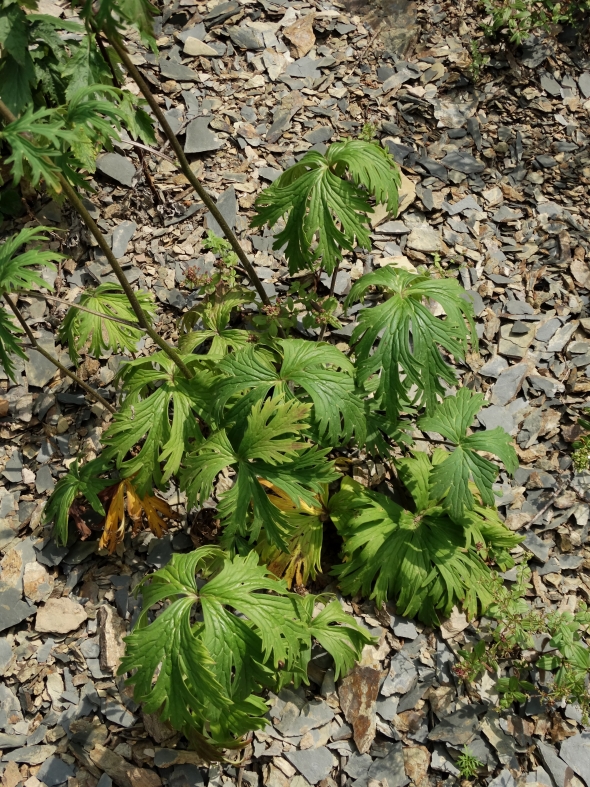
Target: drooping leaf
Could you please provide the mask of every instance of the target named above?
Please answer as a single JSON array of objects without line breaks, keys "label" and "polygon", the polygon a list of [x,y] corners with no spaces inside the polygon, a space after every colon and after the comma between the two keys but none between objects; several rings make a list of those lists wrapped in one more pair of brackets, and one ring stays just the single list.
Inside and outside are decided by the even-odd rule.
[{"label": "drooping leaf", "polygon": [[[361,311],[352,338],[357,359],[358,376],[361,382],[376,374],[380,376],[376,396],[383,399],[390,419],[395,423],[401,410],[409,405],[425,405],[429,414],[435,408],[438,396],[444,396],[443,379],[449,386],[458,382],[454,370],[445,361],[440,351],[441,347],[457,361],[463,360],[470,340],[474,348],[477,344],[472,306],[461,297],[462,289],[455,279],[437,279],[386,266],[379,270],[364,276],[355,283],[345,303],[347,308],[353,301],[362,300],[369,288],[378,287],[384,290],[387,299],[377,305]],[[429,299],[440,304],[446,313],[444,318],[434,316],[426,304]]]},{"label": "drooping leaf", "polygon": [[510,436],[500,427],[468,435],[467,431],[484,403],[483,394],[472,393],[468,388],[461,388],[455,396],[446,397],[431,416],[425,416],[418,421],[419,428],[439,433],[457,446],[446,459],[434,468],[431,473],[432,496],[439,499],[445,498],[444,503],[455,517],[460,516],[464,509],[473,509],[475,500],[469,488],[470,478],[474,482],[485,505],[494,506],[495,502],[492,486],[498,474],[498,467],[478,452],[483,451],[496,455],[503,463],[510,474],[518,467],[518,460]]},{"label": "drooping leaf", "polygon": [[54,269],[53,262],[60,259],[64,256],[52,250],[46,250],[32,249],[17,256],[16,252],[24,245],[44,242],[50,240],[42,233],[52,231],[47,227],[40,226],[21,230],[18,234],[7,239],[0,247],[0,294],[17,290],[44,288],[51,289],[50,285],[32,268],[38,265],[44,265]]},{"label": "drooping leaf", "polygon": [[80,467],[77,461],[73,462],[68,471],[58,482],[46,505],[44,512],[44,522],[49,523],[53,522],[53,537],[57,544],[62,546],[66,544],[68,539],[68,523],[70,508],[78,496],[85,498],[96,512],[104,516],[105,512],[103,505],[98,496],[106,487],[113,485],[114,481],[110,479],[103,479],[98,477],[108,471],[108,463],[104,457],[99,457]]},{"label": "drooping leaf", "polygon": [[330,275],[342,257],[344,250],[353,250],[355,243],[364,248],[371,248],[369,215],[373,212],[369,196],[386,205],[390,212],[397,212],[397,194],[401,181],[398,167],[387,151],[377,145],[359,140],[348,140],[330,145],[325,156],[316,151],[310,151],[295,165],[288,170],[263,191],[254,204],[258,213],[251,222],[252,227],[273,226],[286,215],[286,226],[277,234],[273,248],[277,250],[284,246],[291,273],[313,268],[315,262],[321,259],[322,266]]},{"label": "drooping leaf", "polygon": [[12,356],[16,356],[25,359],[27,358],[18,336],[22,333],[22,329],[14,323],[12,317],[4,307],[0,306],[0,365],[10,379],[15,380],[15,370],[14,361]]},{"label": "drooping leaf", "polygon": [[[390,600],[395,601],[399,613],[408,617],[416,616],[430,625],[439,625],[439,616],[448,616],[454,605],[462,604],[467,613],[472,615],[492,603],[491,573],[483,558],[487,548],[494,546],[493,538],[496,532],[492,529],[477,528],[477,519],[454,521],[437,500],[426,499],[422,481],[415,480],[414,495],[428,507],[412,512],[404,509],[385,495],[368,490],[350,479],[344,479],[340,492],[330,499],[331,516],[344,540],[343,552],[344,562],[333,569],[344,594],[361,594],[375,599],[377,604]],[[515,546],[520,539],[505,528],[502,533],[503,542]],[[416,467],[415,479],[419,479],[426,467]],[[422,465],[429,460],[421,458],[404,462],[416,462]],[[475,533],[469,533],[469,527],[475,527]]]},{"label": "drooping leaf", "polygon": [[[145,332],[139,327],[135,328],[71,307],[68,312],[60,329],[60,338],[67,344],[70,357],[75,363],[79,363],[79,352],[90,342],[88,351],[96,357],[100,357],[106,350],[136,352],[137,344]],[[135,315],[121,286],[117,284],[108,283],[99,285],[95,290],[86,290],[80,297],[79,304],[99,314],[137,323]],[[138,292],[136,295],[145,314],[151,319],[156,311],[152,297],[146,293]]]},{"label": "drooping leaf", "polygon": [[137,493],[131,479],[126,479],[118,484],[117,490],[112,499],[105,520],[104,529],[99,544],[100,548],[105,548],[112,554],[124,537],[126,528],[125,502],[128,516],[133,523],[132,535],[137,534],[142,527],[144,513],[149,528],[159,539],[168,528],[167,520],[180,518],[164,499],[148,494],[141,498]]}]

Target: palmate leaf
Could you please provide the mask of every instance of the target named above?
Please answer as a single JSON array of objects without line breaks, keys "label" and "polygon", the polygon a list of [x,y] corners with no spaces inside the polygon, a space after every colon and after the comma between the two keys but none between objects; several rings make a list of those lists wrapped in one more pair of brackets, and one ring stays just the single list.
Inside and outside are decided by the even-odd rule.
[{"label": "palmate leaf", "polygon": [[359,442],[363,443],[366,435],[365,406],[356,394],[353,373],[353,366],[343,353],[329,344],[308,342],[304,340],[288,339],[277,341],[276,345],[282,357],[278,369],[273,356],[268,350],[255,347],[230,355],[219,364],[219,369],[228,377],[220,385],[218,392],[218,408],[222,408],[232,397],[247,391],[242,398],[237,400],[226,417],[228,421],[240,419],[252,403],[263,398],[273,389],[277,395],[290,396],[290,385],[294,385],[296,397],[313,402],[312,414],[320,442],[333,446],[350,440],[354,434]]},{"label": "palmate leaf", "polygon": [[0,8],[0,46],[3,50],[0,62],[0,96],[13,113],[17,114],[32,100],[31,90],[36,81],[34,65],[28,48],[29,44],[27,16],[17,3],[12,3]]},{"label": "palmate leaf", "polygon": [[501,427],[467,435],[467,431],[484,402],[484,394],[475,394],[466,388],[461,388],[455,396],[446,397],[431,416],[426,416],[417,421],[421,430],[437,432],[457,446],[447,458],[432,470],[430,478],[432,497],[440,499],[444,498],[444,504],[454,517],[459,517],[465,509],[472,510],[476,502],[468,484],[472,478],[485,505],[494,506],[495,502],[492,486],[498,474],[498,466],[478,453],[483,451],[496,455],[510,474],[518,467],[518,460],[510,436]]},{"label": "palmate leaf", "polygon": [[4,370],[7,376],[14,381],[16,381],[15,370],[14,355],[26,360],[27,356],[23,349],[20,341],[18,337],[22,332],[21,328],[14,323],[11,316],[4,307],[0,307],[0,365]]},{"label": "palmate leaf", "polygon": [[[473,347],[477,347],[472,305],[461,297],[462,289],[455,279],[436,279],[387,266],[364,276],[355,283],[345,302],[345,306],[362,299],[370,287],[383,288],[387,300],[359,313],[359,322],[352,335],[357,361],[359,378],[362,383],[375,373],[381,375],[376,395],[384,401],[389,418],[395,423],[401,409],[409,404],[426,406],[427,413],[432,413],[437,403],[437,397],[445,394],[441,379],[449,385],[455,384],[457,380],[454,370],[444,361],[439,348],[443,349],[457,361],[463,360],[470,340]],[[435,317],[425,304],[428,299],[439,303],[446,314],[445,318]],[[411,387],[416,385],[416,393],[410,396]]]},{"label": "palmate leaf", "polygon": [[235,433],[232,441],[224,428],[216,431],[192,453],[185,457],[181,474],[181,486],[187,493],[189,504],[202,504],[210,497],[215,479],[220,472],[231,467],[237,471],[233,486],[221,495],[218,509],[225,526],[225,543],[232,543],[238,538],[256,541],[263,526],[269,543],[286,551],[290,528],[288,518],[269,498],[260,480],[266,481],[280,490],[298,506],[303,502],[312,507],[316,501],[314,495],[322,491],[322,486],[339,476],[333,469],[333,463],[324,459],[328,450],[320,450],[301,439],[302,434],[308,430],[309,406],[294,400],[285,403],[278,396],[254,404],[247,418],[246,429]]},{"label": "palmate leaf", "polygon": [[282,216],[287,216],[285,228],[277,234],[273,248],[279,250],[284,246],[291,273],[312,268],[315,262],[321,259],[322,266],[330,275],[342,257],[344,250],[352,250],[355,244],[370,249],[370,227],[369,214],[373,212],[369,198],[385,204],[390,212],[397,212],[397,194],[401,182],[399,170],[389,153],[377,145],[359,140],[350,140],[330,145],[325,156],[316,151],[310,151],[294,166],[289,169],[259,196],[255,204],[257,213],[250,225],[258,228],[266,224],[273,227]]},{"label": "palmate leaf", "polygon": [[[344,479],[341,491],[330,500],[331,516],[344,540],[343,564],[333,569],[344,595],[360,593],[375,599],[377,604],[394,599],[400,614],[409,617],[417,616],[430,625],[439,625],[439,615],[448,616],[454,605],[461,604],[469,615],[475,614],[492,602],[490,570],[466,533],[466,523],[454,522],[439,504],[413,513],[402,508],[386,496],[366,489],[350,479]],[[520,540],[513,536],[514,545]]]},{"label": "palmate leaf", "polygon": [[[202,440],[199,419],[207,421],[214,380],[212,373],[198,366],[197,356],[183,358],[192,367],[196,375],[190,380],[184,379],[170,358],[161,351],[147,358],[126,363],[120,375],[128,394],[103,437],[104,455],[115,460],[116,466],[124,479],[133,476],[133,483],[138,495],[142,498],[151,493],[153,487],[160,487],[176,472],[187,449],[194,442],[198,445]],[[140,444],[141,448],[128,458],[128,454]]]},{"label": "palmate leaf", "polygon": [[[258,565],[255,553],[231,559],[217,547],[205,547],[186,555],[174,555],[167,566],[146,579],[139,588],[143,598],[143,611],[132,634],[126,638],[126,651],[119,673],[134,672],[127,681],[134,686],[134,699],[143,703],[145,712],[159,712],[162,719],[189,735],[195,729],[210,746],[236,746],[236,737],[266,725],[267,706],[260,694],[265,687],[279,688],[285,679],[295,676],[298,683],[307,679],[305,670],[313,636],[335,657],[337,671],[346,671],[359,656],[364,644],[373,640],[353,620],[329,605],[313,619],[316,598],[308,595],[305,600],[287,591],[284,583],[269,575],[266,567]],[[148,612],[153,605],[164,600],[170,603],[148,624]],[[204,584],[197,584],[196,571],[203,571],[212,578]],[[192,623],[194,612],[200,612],[200,622]]]},{"label": "palmate leaf", "polygon": [[[79,353],[89,341],[88,353],[99,358],[106,350],[136,352],[137,343],[144,334],[143,329],[130,327],[78,309],[73,306],[68,311],[59,332],[60,339],[67,344],[70,357],[74,363],[80,362]],[[105,283],[92,290],[86,290],[80,297],[79,304],[100,314],[130,321],[136,323],[135,314],[121,286],[117,284]],[[137,292],[136,295],[145,314],[151,320],[156,311],[153,299],[148,293]]]},{"label": "palmate leaf", "polygon": [[0,247],[0,295],[17,290],[23,290],[51,287],[32,267],[39,265],[44,265],[54,269],[53,262],[63,258],[63,255],[51,250],[32,249],[19,255],[15,254],[23,245],[46,242],[50,239],[42,233],[52,231],[47,227],[40,226],[21,230],[18,234],[7,239]]},{"label": "palmate leaf", "polygon": [[53,529],[52,536],[58,545],[65,546],[68,539],[68,524],[70,508],[78,496],[84,497],[95,511],[104,516],[105,512],[103,505],[98,496],[100,492],[113,484],[113,480],[98,478],[110,469],[106,458],[102,456],[80,467],[77,461],[73,462],[66,475],[59,480],[45,507],[44,518],[45,523],[53,523]]}]

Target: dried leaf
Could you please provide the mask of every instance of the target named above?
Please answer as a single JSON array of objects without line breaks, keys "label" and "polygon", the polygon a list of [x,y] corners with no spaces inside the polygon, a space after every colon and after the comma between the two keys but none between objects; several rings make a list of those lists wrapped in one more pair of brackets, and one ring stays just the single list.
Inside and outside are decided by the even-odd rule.
[{"label": "dried leaf", "polygon": [[125,522],[124,495],[126,482],[124,481],[118,485],[117,491],[112,500],[105,521],[104,530],[99,543],[99,547],[107,549],[112,554],[115,550],[117,545],[124,537]]}]

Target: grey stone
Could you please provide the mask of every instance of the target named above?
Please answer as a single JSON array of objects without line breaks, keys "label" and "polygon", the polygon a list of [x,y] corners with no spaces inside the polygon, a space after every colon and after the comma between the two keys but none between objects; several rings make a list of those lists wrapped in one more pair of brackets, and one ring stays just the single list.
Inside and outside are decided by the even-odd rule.
[{"label": "grey stone", "polygon": [[332,769],[337,763],[335,757],[324,745],[318,748],[299,751],[288,752],[284,755],[295,767],[310,784],[314,785],[323,779],[328,777]]},{"label": "grey stone", "polygon": [[516,787],[516,782],[509,770],[505,768],[500,774],[496,777],[489,783],[488,787]]},{"label": "grey stone", "polygon": [[403,221],[388,221],[378,226],[375,230],[376,233],[383,234],[393,234],[400,235],[409,233],[410,229],[405,225]]},{"label": "grey stone", "polygon": [[509,404],[517,395],[521,389],[522,383],[529,370],[528,363],[520,363],[508,368],[499,375],[496,382],[493,386],[491,400],[491,404],[504,405]]},{"label": "grey stone", "polygon": [[578,84],[581,92],[585,98],[590,98],[590,72],[584,72],[579,76],[578,80]]},{"label": "grey stone", "polygon": [[539,36],[532,35],[523,42],[521,60],[522,64],[528,68],[536,68],[542,64],[553,52],[553,47],[547,35],[543,34]]},{"label": "grey stone", "polygon": [[[232,186],[219,196],[216,204],[223,217],[232,230],[235,228],[238,208],[238,203],[235,190]],[[219,236],[223,236],[222,229],[209,211],[205,216],[207,228],[211,230]]]},{"label": "grey stone", "polygon": [[478,413],[477,417],[480,423],[484,426],[486,430],[491,430],[499,426],[503,428],[510,434],[515,428],[514,418],[506,406],[491,405]]},{"label": "grey stone", "polygon": [[284,735],[288,737],[303,735],[313,729],[324,725],[331,721],[334,717],[334,713],[328,704],[322,700],[314,700],[305,704],[300,711],[294,703],[287,703],[284,710],[289,709],[287,713],[284,712],[280,722],[275,725],[278,730]]},{"label": "grey stone", "polygon": [[523,546],[542,562],[545,563],[549,558],[549,553],[554,543],[544,541],[532,532],[528,530],[524,541]]},{"label": "grey stone", "polygon": [[553,337],[562,324],[561,320],[557,318],[553,318],[542,324],[537,330],[535,337],[538,341],[548,342]]},{"label": "grey stone", "polygon": [[159,62],[161,75],[168,79],[169,79],[181,82],[195,82],[199,80],[198,74],[192,69],[175,61],[161,58]]},{"label": "grey stone", "polygon": [[414,688],[418,680],[418,674],[414,663],[406,656],[402,650],[392,658],[389,673],[381,689],[381,694],[386,697],[396,694],[404,694]]},{"label": "grey stone", "polygon": [[[39,352],[34,349],[29,349],[27,353],[28,358],[25,362],[25,371],[28,384],[33,386],[42,388],[56,375],[56,369],[55,365]],[[53,352],[55,351],[55,347],[53,347]]]},{"label": "grey stone", "polygon": [[111,777],[107,775],[109,774],[103,773],[100,778],[97,784],[97,787],[112,787],[113,783]]},{"label": "grey stone", "polygon": [[432,729],[428,735],[428,739],[432,741],[445,742],[455,746],[464,746],[469,743],[479,729],[480,725],[477,714],[480,711],[484,709],[483,706],[473,705],[468,705],[452,713],[446,717],[437,725]]},{"label": "grey stone", "polygon": [[120,258],[124,256],[127,250],[128,245],[134,234],[137,228],[136,222],[131,221],[123,221],[114,228],[112,232],[112,252],[116,258]]},{"label": "grey stone", "polygon": [[272,183],[279,177],[283,174],[281,170],[279,170],[269,167],[261,167],[258,171],[260,177],[271,182]]},{"label": "grey stone", "polygon": [[416,639],[419,633],[414,623],[399,616],[393,616],[390,624],[393,631],[396,636],[412,640]]},{"label": "grey stone", "polygon": [[0,733],[0,749],[10,749],[17,748],[23,746],[26,742],[26,737],[22,735],[12,734]]},{"label": "grey stone", "polygon": [[480,374],[491,377],[499,377],[502,372],[509,368],[509,365],[505,358],[497,354],[484,364],[479,371]]},{"label": "grey stone", "polygon": [[[9,640],[5,637],[0,637],[0,676],[3,675],[12,658],[13,651],[12,646]],[[0,744],[0,750],[2,747]]]},{"label": "grey stone", "polygon": [[3,631],[15,625],[17,625],[30,616],[37,612],[37,607],[22,600],[22,593],[18,588],[9,587],[0,590],[0,631]]},{"label": "grey stone", "polygon": [[375,759],[369,770],[368,775],[369,780],[381,781],[386,780],[388,787],[404,787],[410,782],[410,778],[406,774],[404,765],[403,750],[402,742],[392,743],[389,753],[384,757],[380,759]]},{"label": "grey stone", "polygon": [[442,164],[449,169],[453,169],[466,174],[476,174],[485,171],[485,164],[476,160],[473,156],[462,151],[453,151],[445,156],[442,160]]},{"label": "grey stone", "polygon": [[590,732],[584,731],[582,733],[566,739],[561,743],[560,756],[572,769],[575,773],[585,781],[587,785],[590,784]]},{"label": "grey stone", "polygon": [[231,26],[226,28],[233,44],[234,44],[238,47],[251,50],[257,50],[264,49],[264,40],[262,34],[258,31],[245,27]]},{"label": "grey stone", "polygon": [[184,43],[186,42],[188,38],[194,38],[201,41],[203,40],[207,32],[204,23],[199,23],[195,25],[181,31],[175,34],[178,39]]},{"label": "grey stone", "polygon": [[492,216],[493,221],[499,223],[513,221],[522,218],[522,211],[513,209],[506,205],[502,205]]},{"label": "grey stone", "polygon": [[473,196],[470,195],[453,204],[443,202],[442,207],[449,215],[454,216],[466,210],[470,209],[480,211],[481,209],[479,205]]},{"label": "grey stone", "polygon": [[129,159],[117,153],[107,153],[98,157],[96,164],[98,170],[124,186],[132,187],[133,181],[136,174],[135,168]]},{"label": "grey stone", "polygon": [[541,167],[545,169],[549,169],[557,166],[558,164],[557,160],[553,157],[545,154],[540,155],[536,156],[536,161]]},{"label": "grey stone", "polygon": [[223,143],[208,127],[213,117],[199,117],[189,123],[186,130],[186,139],[184,149],[185,153],[189,154],[213,151],[219,149]]},{"label": "grey stone", "polygon": [[36,745],[32,746],[26,746],[4,754],[2,758],[3,762],[13,761],[14,762],[35,765],[41,764],[54,754],[56,746],[47,745]]},{"label": "grey stone", "polygon": [[329,141],[334,134],[334,130],[330,127],[326,126],[320,126],[306,133],[303,138],[312,145]]},{"label": "grey stone", "polygon": [[113,699],[109,698],[100,703],[102,712],[107,719],[123,727],[127,728],[133,726],[137,718],[131,713],[120,703]]},{"label": "grey stone", "polygon": [[581,566],[585,559],[584,557],[575,555],[560,555],[558,558],[561,569],[566,570],[575,570]]},{"label": "grey stone", "polygon": [[399,703],[399,697],[394,696],[383,698],[378,698],[376,704],[376,711],[379,716],[387,721],[392,721],[397,714],[397,710]]},{"label": "grey stone", "polygon": [[27,745],[35,745],[43,743],[45,739],[48,729],[47,725],[40,724],[32,734],[28,736],[26,741]]},{"label": "grey stone", "polygon": [[423,225],[412,229],[407,240],[407,245],[410,249],[423,252],[428,252],[433,253],[441,250],[442,246],[442,242],[439,233],[428,225]]},{"label": "grey stone", "polygon": [[558,755],[554,747],[542,741],[536,741],[538,751],[545,766],[548,770],[557,787],[565,787],[566,775],[568,768],[567,764]]},{"label": "grey stone", "polygon": [[219,53],[214,48],[195,37],[187,37],[185,40],[184,53],[191,56],[218,57]]},{"label": "grey stone", "polygon": [[561,87],[557,81],[548,73],[541,74],[540,83],[543,90],[544,90],[552,96],[561,96]]},{"label": "grey stone", "polygon": [[36,775],[39,780],[49,787],[55,787],[67,782],[68,778],[75,776],[75,772],[72,766],[66,763],[57,756],[51,756],[42,765]]},{"label": "grey stone", "polygon": [[37,493],[41,494],[45,492],[52,492],[55,486],[55,482],[51,473],[49,465],[42,465],[38,470],[36,474],[35,483]]},{"label": "grey stone", "polygon": [[19,451],[14,451],[6,464],[3,472],[2,473],[3,477],[12,483],[18,483],[22,482],[22,471],[23,467],[22,456]]},{"label": "grey stone", "polygon": [[460,776],[460,771],[455,766],[451,757],[443,747],[439,745],[435,745],[433,751],[431,761],[431,766],[433,769],[448,773],[454,776]]},{"label": "grey stone", "polygon": [[460,297],[467,301],[471,303],[474,313],[476,317],[480,315],[485,309],[485,304],[481,295],[475,290],[465,290],[460,293]]},{"label": "grey stone", "polygon": [[348,760],[347,764],[343,768],[344,772],[353,779],[359,779],[366,777],[373,762],[372,757],[368,754],[363,754],[361,755],[355,752]]},{"label": "grey stone", "polygon": [[315,79],[321,76],[321,73],[318,68],[318,62],[309,56],[305,56],[292,63],[287,67],[286,74],[292,77],[306,78],[307,77]]},{"label": "grey stone", "polygon": [[561,352],[579,325],[579,321],[575,320],[565,324],[558,330],[548,344],[547,348],[547,352]]}]

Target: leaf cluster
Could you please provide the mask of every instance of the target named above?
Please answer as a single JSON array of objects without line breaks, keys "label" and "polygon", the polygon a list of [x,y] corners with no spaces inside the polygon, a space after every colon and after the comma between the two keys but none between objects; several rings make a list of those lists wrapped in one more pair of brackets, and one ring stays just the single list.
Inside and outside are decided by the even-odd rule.
[{"label": "leaf cluster", "polygon": [[[143,598],[143,611],[134,630],[126,639],[126,651],[119,673],[132,673],[127,682],[133,685],[135,701],[143,703],[145,712],[160,712],[161,718],[177,729],[185,731],[204,755],[214,759],[220,758],[216,745],[229,748],[241,745],[238,739],[250,730],[266,726],[267,705],[260,695],[265,688],[277,689],[293,680],[296,686],[307,681],[307,668],[314,639],[334,658],[336,678],[349,670],[365,645],[373,641],[372,637],[344,612],[337,601],[289,593],[284,582],[276,579],[258,562],[256,553],[231,558],[217,547],[204,547],[186,555],[175,554],[168,565],[145,580],[138,589]],[[205,583],[197,577],[198,571],[208,578]],[[316,607],[321,601],[326,605],[318,612]],[[156,605],[159,609],[155,615],[150,612]]]},{"label": "leaf cluster", "polygon": [[366,489],[351,479],[344,479],[340,492],[332,497],[329,503],[330,515],[343,539],[343,563],[332,570],[345,594],[369,596],[379,604],[394,599],[400,614],[409,617],[416,616],[428,624],[439,625],[439,617],[449,617],[453,606],[461,604],[469,615],[474,615],[494,601],[489,589],[490,571],[486,563],[492,555],[499,565],[508,568],[514,564],[508,551],[522,540],[504,526],[493,509],[474,502],[471,510],[465,508],[457,515],[445,506],[445,499],[438,496],[436,480],[439,469],[452,461],[453,454],[437,448],[431,459],[421,451],[397,462],[398,476],[413,499],[413,510],[408,510],[387,495]]}]

